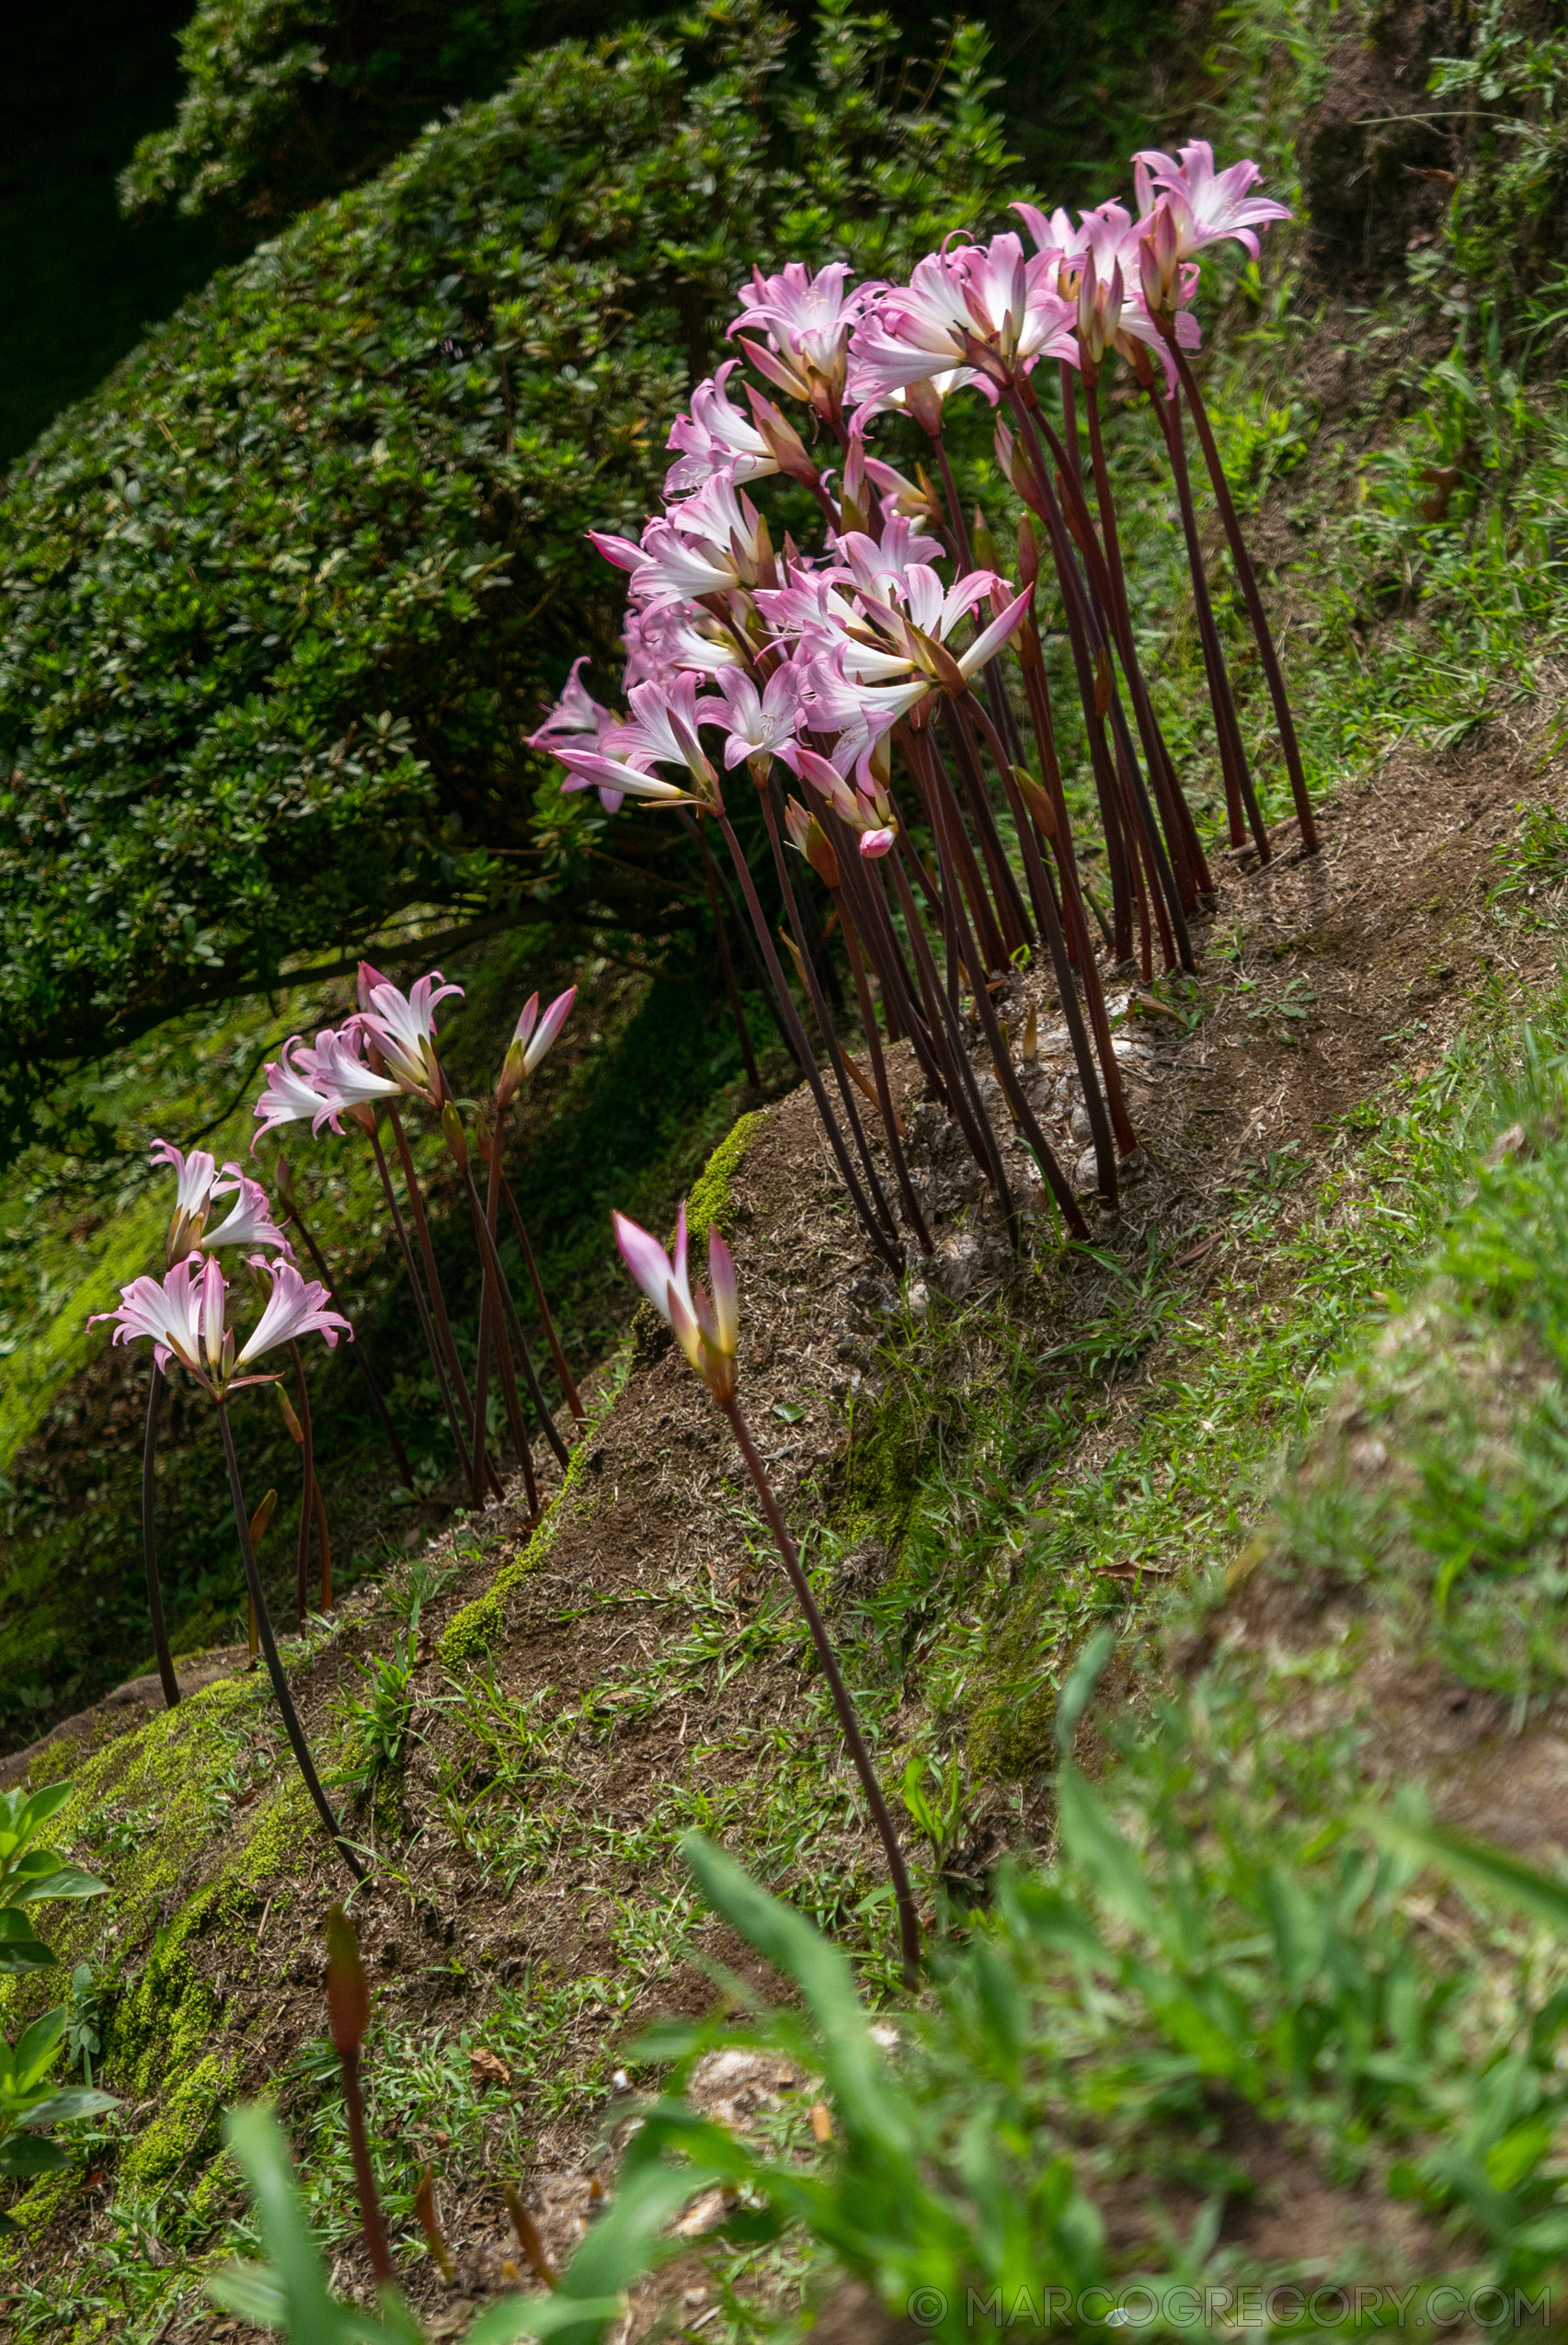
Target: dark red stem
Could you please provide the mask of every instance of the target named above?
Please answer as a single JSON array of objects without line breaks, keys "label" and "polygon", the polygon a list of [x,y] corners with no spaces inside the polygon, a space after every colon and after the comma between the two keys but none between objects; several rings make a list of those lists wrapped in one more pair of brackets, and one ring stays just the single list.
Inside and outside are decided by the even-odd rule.
[{"label": "dark red stem", "polygon": [[809,1630],[821,1670],[828,1683],[846,1745],[857,1773],[887,1856],[897,1905],[906,1982],[912,1986],[918,1982],[921,1967],[921,1935],[918,1916],[903,1853],[860,1728],[854,1706],[841,1675],[832,1643],[775,1498],[763,1463],[753,1443],[736,1399],[720,1403],[731,1426]]}]

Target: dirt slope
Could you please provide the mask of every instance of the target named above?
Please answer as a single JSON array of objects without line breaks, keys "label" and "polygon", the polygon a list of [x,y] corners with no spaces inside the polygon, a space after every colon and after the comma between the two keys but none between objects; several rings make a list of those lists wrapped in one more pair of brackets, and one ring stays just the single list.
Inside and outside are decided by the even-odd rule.
[{"label": "dirt slope", "polygon": [[[740,1949],[692,1911],[672,1841],[689,1822],[727,1832],[777,1888],[863,1938],[878,1866],[723,1424],[667,1338],[641,1323],[598,1382],[594,1422],[540,1531],[498,1506],[435,1542],[427,1559],[407,1761],[353,1817],[382,1867],[355,1906],[389,2046],[431,2045],[440,2089],[385,2088],[380,2123],[402,2157],[436,2163],[465,2295],[498,2285],[507,2234],[498,2183],[519,2174],[565,2245],[589,2198],[623,2048],[653,2016],[706,2007],[714,1961],[749,1968]],[[1494,966],[1516,1016],[1557,958],[1547,931],[1497,926],[1484,894],[1520,801],[1562,796],[1528,738],[1497,725],[1440,761],[1399,757],[1323,811],[1324,853],[1230,868],[1204,942],[1197,999],[1127,1018],[1127,1078],[1143,1143],[1122,1215],[1102,1219],[1096,1241],[1129,1262],[1162,1244],[1195,1297],[1252,1241],[1221,1208],[1284,1151],[1317,1162],[1334,1120],[1402,1073],[1435,1064]],[[284,2079],[284,2108],[310,2131],[325,1906],[346,1884],[276,1757],[265,1687],[243,1674],[219,1677],[169,1719],[108,1704],[71,1723],[32,1758],[33,1781],[75,1774],[78,1845],[115,1882],[113,1902],[71,1917],[67,1957],[107,1964],[108,2081],[126,2095],[134,2142],[83,2191],[32,2190],[18,2273],[40,2282],[111,2231],[116,2191],[163,2189],[176,2256],[196,2255],[234,2193],[213,2156],[213,2108]],[[1029,1344],[1062,1345],[1090,1306],[1082,1266],[1055,1253],[1040,1224],[1033,1260],[1012,1263],[990,1208],[906,1086],[913,1153],[943,1234],[905,1308],[859,1244],[804,1092],[747,1121],[718,1153],[696,1202],[732,1233],[743,1294],[743,1400],[786,1506],[801,1527],[853,1493],[855,1449],[874,1431],[888,1359],[938,1289],[969,1299],[1005,1288]],[[362,1662],[391,1652],[407,1612],[407,1578],[352,1601],[294,1676],[302,1710],[320,1749],[345,1748],[344,1699],[365,1694]],[[1049,1842],[1048,1800],[1038,1776],[981,1796],[969,1860],[982,1871],[1006,1841]],[[929,1699],[917,1661],[856,1645],[890,1685],[876,1727],[889,1779]],[[841,1550],[834,1609],[860,1635],[895,1557],[875,1540]],[[1057,1464],[1043,1500],[1104,1457],[1139,1410],[1148,1359],[1093,1433]],[[1037,1089],[1073,1161],[1070,1092],[1052,1071],[1048,1014]],[[190,2301],[166,2331],[172,2339],[236,2333]],[[338,2278],[365,2277],[349,2244]],[[1020,1032],[1027,980],[1007,1005]],[[1166,1558],[1207,1570],[1226,1555]],[[415,2293],[443,2294],[427,2267]]]}]

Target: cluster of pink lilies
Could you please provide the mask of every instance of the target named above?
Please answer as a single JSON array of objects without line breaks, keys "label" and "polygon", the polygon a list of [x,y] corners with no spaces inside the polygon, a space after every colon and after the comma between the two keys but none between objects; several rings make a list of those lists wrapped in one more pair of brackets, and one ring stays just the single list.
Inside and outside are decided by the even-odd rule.
[{"label": "cluster of pink lilies", "polygon": [[[1150,396],[1182,508],[1232,845],[1271,854],[1212,605],[1185,453],[1185,421],[1196,429],[1269,685],[1305,844],[1317,843],[1293,728],[1267,622],[1193,371],[1201,254],[1226,239],[1258,256],[1257,230],[1289,215],[1245,159],[1217,172],[1209,145],[1135,158],[1136,211],[1112,201],[1078,218],[1017,203],[1024,228],[981,244],[956,239],[918,263],[908,284],[852,284],[843,265],[752,274],[730,332],[759,383],[738,383],[738,358],[697,386],[671,433],[665,507],[634,540],[595,534],[600,552],[629,575],[623,711],[595,702],[576,663],[562,699],[532,738],[566,768],[565,789],[595,788],[612,813],[628,797],[671,806],[725,840],[786,1037],[813,1089],[850,1195],[874,1247],[896,1266],[902,1244],[853,1092],[873,1091],[905,1224],[922,1253],[930,1240],[905,1166],[882,1063],[885,1041],[908,1038],[931,1092],[946,1105],[1017,1230],[1004,1157],[976,1080],[959,1004],[968,995],[1013,1123],[1073,1233],[1087,1234],[1081,1208],[1032,1112],[989,994],[1024,958],[1048,953],[1090,1115],[1100,1195],[1116,1203],[1118,1162],[1137,1144],[1121,1091],[1095,955],[1102,935],[1116,963],[1192,968],[1189,918],[1213,897],[1213,876],[1139,664],[1104,442],[1099,392],[1105,369],[1119,359]],[[1002,577],[991,525],[960,502],[944,437],[947,402],[968,393],[990,403],[998,463],[1024,506],[1016,580]],[[1069,650],[1095,789],[1111,901],[1106,914],[1082,877],[1067,809],[1043,644],[1054,633]],[[873,1081],[850,1068],[828,1018],[786,840],[826,885],[851,965]],[[822,1060],[795,1008],[726,802],[727,778],[744,766],[754,786]],[[818,552],[775,539],[747,487],[779,475],[811,493],[825,530]],[[871,452],[877,424],[901,414],[924,431],[934,464],[912,479]],[[797,429],[770,391],[806,409]]]},{"label": "cluster of pink lilies", "polygon": [[[544,1397],[498,1248],[498,1208],[505,1198],[516,1227],[568,1410],[580,1421],[582,1411],[501,1158],[507,1113],[559,1035],[577,996],[574,986],[542,1011],[537,994],[526,1003],[508,1045],[491,1099],[475,1118],[475,1143],[488,1171],[483,1201],[473,1176],[469,1141],[437,1047],[436,1007],[463,989],[430,971],[404,993],[377,969],[361,964],[358,1010],[337,1028],[321,1028],[312,1047],[294,1035],[269,1064],[255,1109],[259,1138],[292,1123],[364,1136],[373,1158],[464,1479],[475,1504],[503,1490],[487,1439],[489,1375],[496,1366],[531,1516],[541,1510],[522,1395],[526,1390],[540,1429],[564,1466],[567,1446]],[[330,1347],[353,1333],[303,1210],[285,1156],[275,1160],[280,1225],[263,1184],[235,1164],[157,1139],[152,1161],[174,1173],[177,1192],[166,1231],[165,1275],[131,1281],[111,1314],[117,1344],[149,1339],[154,1346],[143,1456],[143,1530],[149,1610],[166,1702],[179,1700],[155,1557],[155,1446],[162,1381],[177,1363],[213,1403],[223,1442],[251,1612],[253,1647],[263,1652],[295,1756],[322,1820],[358,1878],[363,1857],[344,1836],[318,1779],[283,1671],[255,1554],[276,1493],[252,1514],[245,1500],[227,1408],[232,1395],[254,1384],[277,1384],[289,1426],[303,1454],[296,1572],[297,1622],[306,1625],[313,1520],[321,1543],[321,1609],[331,1608],[330,1546],[314,1450],[301,1338],[318,1333]],[[468,1200],[482,1266],[478,1347],[471,1383],[453,1338],[420,1186],[401,1110],[415,1103],[437,1117]],[[354,1350],[405,1483],[414,1486],[408,1460],[361,1346]],[[262,1359],[285,1348],[293,1363],[293,1402]],[[383,1118],[393,1136],[404,1187],[402,1203],[380,1138]],[[291,1224],[321,1275],[306,1280],[283,1224]],[[247,1332],[238,1326],[247,1294],[258,1314]],[[222,1265],[225,1253],[236,1261],[233,1280]]]}]

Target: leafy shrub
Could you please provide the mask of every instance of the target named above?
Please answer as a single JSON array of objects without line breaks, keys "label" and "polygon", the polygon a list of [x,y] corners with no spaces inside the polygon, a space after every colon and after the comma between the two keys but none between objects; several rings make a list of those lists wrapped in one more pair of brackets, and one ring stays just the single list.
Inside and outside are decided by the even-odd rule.
[{"label": "leafy shrub", "polygon": [[568,19],[580,36],[624,13],[611,6],[542,6],[537,0],[409,0],[370,7],[345,6],[345,0],[202,0],[177,39],[186,86],[173,126],[143,138],[119,184],[122,209],[136,214],[174,203],[188,215],[233,209],[251,222],[277,221],[325,198],[387,163],[442,109],[495,90],[525,51],[557,34]]},{"label": "leafy shrub", "polygon": [[[173,125],[143,137],[118,185],[122,209],[140,217],[168,206],[244,225],[280,222],[382,167],[441,110],[491,93],[523,57],[568,29],[579,39],[630,19],[674,14],[621,0],[201,0],[177,40],[186,84]],[[1145,0],[997,0],[965,12],[991,30],[1005,86],[999,100],[1031,175],[1085,202],[1116,191],[1127,153],[1147,141],[1152,59],[1162,85],[1172,79],[1168,11]],[[887,12],[907,36],[930,41],[933,11],[911,0]]]},{"label": "leafy shrub", "polygon": [[501,96],[430,134],[380,180],[314,212],[194,300],[38,444],[0,511],[0,1094],[11,1139],[52,1065],[141,1033],[183,1005],[269,984],[290,957],[368,938],[401,905],[446,904],[465,922],[502,921],[525,892],[570,919],[667,929],[684,916],[667,830],[623,813],[611,858],[593,853],[601,816],[534,779],[523,742],[574,653],[614,640],[621,581],[582,546],[588,526],[630,527],[654,500],[689,371],[709,361],[744,264],[841,255],[874,275],[903,269],[951,226],[983,223],[1001,175],[1001,137],[984,99],[983,39],[960,34],[933,103],[898,112],[879,88],[890,39],[834,0],[819,18],[811,89],[780,74],[787,27],[751,0],[710,0],[686,44],[644,30],[597,50],[568,41],[537,61]]}]

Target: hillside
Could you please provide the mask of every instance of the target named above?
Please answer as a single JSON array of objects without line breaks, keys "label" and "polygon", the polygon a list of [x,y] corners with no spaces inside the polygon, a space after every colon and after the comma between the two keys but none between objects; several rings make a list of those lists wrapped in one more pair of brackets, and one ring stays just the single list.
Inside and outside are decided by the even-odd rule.
[{"label": "hillside", "polygon": [[[741,2340],[960,2332],[910,2294],[917,2253],[951,2217],[953,2271],[1230,2292],[1206,2333],[1235,2333],[1234,2291],[1449,2283],[1538,2310],[1565,2247],[1558,2001],[1567,1973],[1551,1888],[1568,1843],[1563,1804],[1563,1280],[1568,1277],[1568,677],[1559,578],[1568,454],[1554,114],[1567,43],[1520,13],[1466,29],[1439,18],[1242,9],[1206,63],[1221,154],[1257,152],[1299,215],[1206,312],[1205,395],[1263,568],[1323,841],[1303,855],[1242,614],[1217,599],[1275,854],[1228,849],[1178,514],[1128,400],[1111,405],[1139,645],[1215,869],[1196,972],[1146,978],[1105,957],[1116,1046],[1137,1131],[1118,1211],[1100,1207],[1058,993],[1021,955],[995,993],[1032,1108],[1081,1192],[1088,1241],[1072,1243],[1036,1187],[1023,1244],[937,1111],[907,1041],[891,1045],[910,1165],[935,1251],[879,1267],[850,1210],[808,1094],[748,984],[762,1081],[750,1086],[702,921],[519,921],[468,939],[444,1046],[460,1098],[479,1096],[521,996],[578,978],[570,1036],[531,1098],[514,1168],[590,1422],[563,1477],[536,1444],[544,1508],[475,1506],[452,1473],[367,1172],[349,1141],[301,1139],[292,1161],[415,1458],[411,1504],[340,1353],[314,1387],[340,1602],[284,1651],[305,1726],[372,1878],[349,1901],[374,1990],[366,2065],[372,2138],[400,2282],[433,2336],[496,2306],[518,2276],[506,2189],[557,2267],[629,2202],[672,2085],[754,2164],[681,2218],[679,2254],[631,2279],[616,2344],[654,2333]],[[20,2236],[0,2243],[10,2335],[74,2344],[258,2335],[201,2294],[229,2258],[258,2251],[221,2115],[272,2099],[337,2289],[370,2302],[338,2061],[326,2038],[324,1931],[347,1880],[293,1774],[266,1676],[246,1666],[238,1572],[206,1420],[177,1418],[162,1514],[188,1697],[162,1711],[136,1610],[142,1371],[80,1335],[86,1311],[156,1253],[155,1128],[236,1149],[264,1055],[352,1001],[337,967],[189,1012],[73,1080],[4,1179],[6,1781],[72,1784],[59,1844],[109,1884],[104,1899],[39,1909],[69,1975],[73,2072],[120,2106],[67,2129],[72,2162],[5,2189]],[[735,1254],[741,1300],[740,1395],[862,1709],[932,1941],[931,1974],[902,1982],[881,1853],[806,1630],[724,1421],[610,1251],[609,1207],[718,1229]],[[802,1938],[715,1873],[681,1836],[699,1832],[847,1953],[885,2079],[874,2091]],[[294,1454],[255,1393],[235,1409],[247,1488],[284,1493],[263,1563],[289,1580]],[[1422,1870],[1426,1812],[1547,1870],[1488,1888]],[[420,1144],[468,1346],[478,1277],[461,1262],[463,1205],[432,1126]],[[1006,493],[988,435],[953,436],[965,483],[996,517]],[[2,1981],[8,2033],[47,2000],[44,1985]],[[417,2211],[432,2174],[450,2274]],[[417,903],[399,968],[445,914]],[[1089,803],[1088,770],[1064,759],[1074,822]]]}]

